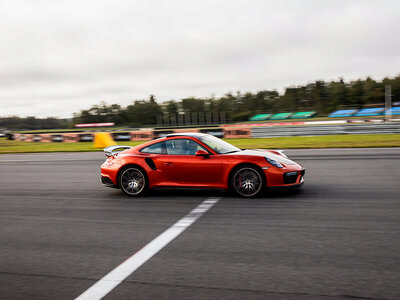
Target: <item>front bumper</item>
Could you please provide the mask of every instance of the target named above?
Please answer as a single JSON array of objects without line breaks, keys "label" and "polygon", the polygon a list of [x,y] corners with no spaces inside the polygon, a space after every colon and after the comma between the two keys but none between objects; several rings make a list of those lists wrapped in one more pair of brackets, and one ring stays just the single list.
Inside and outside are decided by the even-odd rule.
[{"label": "front bumper", "polygon": [[264,170],[267,181],[267,187],[284,187],[299,186],[303,184],[304,180],[305,169],[298,165],[289,168],[281,169],[282,168],[271,167],[265,170]]},{"label": "front bumper", "polygon": [[283,173],[283,180],[285,184],[293,184],[300,183],[305,180],[304,179],[305,169],[300,170],[302,171],[295,171],[287,172]]}]

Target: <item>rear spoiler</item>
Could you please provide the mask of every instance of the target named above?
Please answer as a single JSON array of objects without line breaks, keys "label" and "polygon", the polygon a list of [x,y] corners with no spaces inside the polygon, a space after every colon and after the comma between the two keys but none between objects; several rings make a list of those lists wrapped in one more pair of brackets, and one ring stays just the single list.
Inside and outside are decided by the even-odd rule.
[{"label": "rear spoiler", "polygon": [[118,154],[128,149],[133,148],[130,146],[117,145],[115,146],[111,146],[104,148],[105,155],[108,157],[113,157]]}]

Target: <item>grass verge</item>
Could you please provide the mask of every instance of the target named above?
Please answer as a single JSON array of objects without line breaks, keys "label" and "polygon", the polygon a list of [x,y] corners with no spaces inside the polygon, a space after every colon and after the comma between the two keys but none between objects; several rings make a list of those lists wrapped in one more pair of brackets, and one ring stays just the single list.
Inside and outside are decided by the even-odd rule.
[{"label": "grass verge", "polygon": [[[400,147],[400,134],[385,134],[377,135],[373,135],[342,135],[320,136],[298,137],[255,138],[231,139],[225,139],[230,143],[240,148],[248,148],[285,149],[296,148],[300,149],[315,148],[346,148],[353,147],[357,148],[374,147]],[[0,153],[26,153],[49,152],[79,152],[100,151],[103,149],[93,148],[93,143],[89,142],[71,143],[41,143],[29,142],[11,141],[0,138]],[[144,142],[120,142],[119,144],[135,146]]]}]

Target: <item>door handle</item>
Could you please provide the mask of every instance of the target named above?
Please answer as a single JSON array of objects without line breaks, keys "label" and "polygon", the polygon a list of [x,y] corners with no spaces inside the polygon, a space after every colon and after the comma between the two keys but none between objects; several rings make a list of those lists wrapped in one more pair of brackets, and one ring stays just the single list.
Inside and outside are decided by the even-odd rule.
[{"label": "door handle", "polygon": [[174,166],[174,163],[170,162],[165,162],[164,165],[167,166]]}]

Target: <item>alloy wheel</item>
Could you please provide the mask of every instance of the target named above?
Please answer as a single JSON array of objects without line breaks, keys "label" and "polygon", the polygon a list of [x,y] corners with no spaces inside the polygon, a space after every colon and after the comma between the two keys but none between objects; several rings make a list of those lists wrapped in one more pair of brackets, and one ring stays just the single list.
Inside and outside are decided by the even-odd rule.
[{"label": "alloy wheel", "polygon": [[237,193],[244,197],[250,197],[254,196],[259,193],[262,187],[262,180],[261,176],[258,171],[253,168],[249,167],[244,167],[246,168],[241,168],[237,170],[233,178],[233,187]]},{"label": "alloy wheel", "polygon": [[122,190],[127,194],[131,196],[135,196],[138,195],[144,190],[146,182],[145,176],[143,174],[139,169],[135,168],[131,167],[133,168],[128,168],[123,171],[120,177],[120,185]]}]

